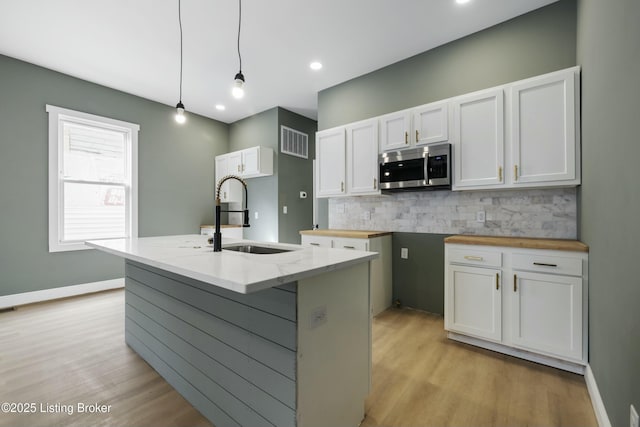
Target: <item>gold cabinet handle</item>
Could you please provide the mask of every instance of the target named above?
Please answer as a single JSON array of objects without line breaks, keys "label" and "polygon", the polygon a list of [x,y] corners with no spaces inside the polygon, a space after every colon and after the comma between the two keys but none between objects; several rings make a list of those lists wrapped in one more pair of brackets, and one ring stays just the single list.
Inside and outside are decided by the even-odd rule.
[{"label": "gold cabinet handle", "polygon": [[408,133],[409,132],[405,131],[405,144],[406,144],[410,143],[408,141]]},{"label": "gold cabinet handle", "polygon": [[419,132],[418,130],[414,131],[416,132],[416,143],[419,142]]},{"label": "gold cabinet handle", "polygon": [[341,192],[344,192],[344,181],[341,181]]},{"label": "gold cabinet handle", "polygon": [[501,165],[498,169],[498,177],[500,182],[502,182],[503,178],[503,169]]},{"label": "gold cabinet handle", "polygon": [[373,180],[373,188],[374,190],[377,189],[377,180],[375,177]]},{"label": "gold cabinet handle", "polygon": [[513,288],[514,292],[517,292],[517,276],[518,275],[514,274],[513,281],[513,286],[514,286]]},{"label": "gold cabinet handle", "polygon": [[516,165],[514,165],[514,177],[515,181],[518,181],[518,166]]},{"label": "gold cabinet handle", "polygon": [[499,273],[496,273],[496,290],[499,290]]},{"label": "gold cabinet handle", "polygon": [[483,257],[477,256],[465,256],[463,257],[467,260],[478,261],[483,261]]}]

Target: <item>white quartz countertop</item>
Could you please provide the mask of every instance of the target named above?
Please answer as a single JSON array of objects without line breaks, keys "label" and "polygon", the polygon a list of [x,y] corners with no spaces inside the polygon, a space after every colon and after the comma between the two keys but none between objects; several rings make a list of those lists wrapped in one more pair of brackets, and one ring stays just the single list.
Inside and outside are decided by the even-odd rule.
[{"label": "white quartz countertop", "polygon": [[[212,246],[207,243],[208,236],[196,235],[179,235],[172,236],[87,241],[87,245],[111,254],[240,293],[250,293],[306,278],[371,260],[377,258],[378,253],[343,249],[337,249],[276,243],[257,242],[237,239],[223,238],[223,251],[214,253]],[[224,246],[230,246],[237,244],[247,244],[294,249],[293,251],[274,254],[253,254],[224,250]]]}]

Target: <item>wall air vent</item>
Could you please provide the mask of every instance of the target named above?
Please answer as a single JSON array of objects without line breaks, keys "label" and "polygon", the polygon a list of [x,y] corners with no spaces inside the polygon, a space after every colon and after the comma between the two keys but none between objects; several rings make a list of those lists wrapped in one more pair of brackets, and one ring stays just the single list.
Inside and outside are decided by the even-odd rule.
[{"label": "wall air vent", "polygon": [[299,131],[289,128],[285,126],[281,126],[281,153],[307,159],[308,157],[308,135]]}]

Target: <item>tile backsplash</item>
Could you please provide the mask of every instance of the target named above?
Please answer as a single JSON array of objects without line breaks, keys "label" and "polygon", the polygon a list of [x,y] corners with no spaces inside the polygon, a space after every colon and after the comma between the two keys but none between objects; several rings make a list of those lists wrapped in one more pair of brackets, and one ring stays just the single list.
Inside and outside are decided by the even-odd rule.
[{"label": "tile backsplash", "polygon": [[[454,192],[450,191],[431,191],[394,193],[389,195],[334,198],[329,199],[329,228],[338,229],[354,229],[425,233],[539,237],[577,239],[577,211],[576,188],[555,189]],[[485,223],[476,221],[478,212],[485,212]]]}]

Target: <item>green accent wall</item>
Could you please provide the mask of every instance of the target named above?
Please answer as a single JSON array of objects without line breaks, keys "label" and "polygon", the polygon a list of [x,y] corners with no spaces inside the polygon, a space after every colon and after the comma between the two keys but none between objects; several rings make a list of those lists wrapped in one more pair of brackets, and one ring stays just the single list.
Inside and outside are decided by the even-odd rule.
[{"label": "green accent wall", "polygon": [[318,126],[321,130],[407,108],[565,68],[575,65],[576,0],[563,0],[534,11],[365,75],[319,92],[318,99]]},{"label": "green accent wall", "polygon": [[4,56],[0,56],[0,91],[3,101],[0,105],[0,296],[123,277],[122,259],[92,250],[56,253],[48,253],[48,125],[45,103],[139,124],[139,236],[199,233],[200,224],[213,222],[214,156],[228,151],[228,125],[189,113],[187,123],[180,127],[173,118],[174,108]]},{"label": "green accent wall", "polygon": [[[394,232],[392,241],[393,301],[400,300],[401,304],[433,313],[444,315],[444,239],[451,235],[445,234],[434,234]],[[408,248],[409,259],[402,259],[400,256],[402,248]]]},{"label": "green accent wall", "polygon": [[[244,228],[244,238],[259,241],[277,241],[287,243],[300,243],[299,230],[312,228],[312,193],[313,189],[312,158],[315,148],[314,142],[317,125],[315,121],[279,107],[275,107],[242,120],[232,123],[229,130],[230,152],[259,145],[274,149],[274,176],[247,179],[251,228]],[[309,159],[303,159],[280,153],[280,125],[284,125],[299,131],[309,134]],[[307,191],[308,199],[299,199],[299,191]],[[288,214],[283,213],[283,206],[287,206]],[[235,204],[230,204],[232,209],[240,208]],[[254,218],[257,211],[258,219]]]},{"label": "green accent wall", "polygon": [[[640,115],[640,25],[640,2],[633,0],[602,1],[598,0],[579,0],[578,5],[577,49],[579,63],[582,67],[582,184],[579,195],[579,210],[581,214],[580,238],[589,245],[589,361],[612,426],[629,426],[630,403],[640,411],[640,276],[636,270],[640,229],[640,192],[638,188],[638,161],[640,157],[638,122]],[[603,168],[603,156],[607,156],[610,167]]]}]

